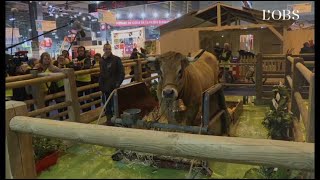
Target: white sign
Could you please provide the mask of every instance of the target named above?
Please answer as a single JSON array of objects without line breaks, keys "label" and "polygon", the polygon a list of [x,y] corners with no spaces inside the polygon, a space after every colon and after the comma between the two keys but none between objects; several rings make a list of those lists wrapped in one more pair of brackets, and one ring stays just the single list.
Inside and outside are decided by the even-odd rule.
[{"label": "white sign", "polygon": [[40,20],[36,20],[36,30],[39,31],[52,31],[50,30],[56,29],[56,21],[50,21]]}]

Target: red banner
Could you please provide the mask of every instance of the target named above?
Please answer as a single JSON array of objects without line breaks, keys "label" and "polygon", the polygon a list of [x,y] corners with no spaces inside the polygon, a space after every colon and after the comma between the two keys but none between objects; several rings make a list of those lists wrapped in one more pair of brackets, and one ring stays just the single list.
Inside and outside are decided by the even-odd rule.
[{"label": "red banner", "polygon": [[117,20],[115,25],[112,26],[118,26],[116,27],[123,26],[159,26],[167,23],[171,21],[171,20],[164,19],[161,19],[157,20]]}]

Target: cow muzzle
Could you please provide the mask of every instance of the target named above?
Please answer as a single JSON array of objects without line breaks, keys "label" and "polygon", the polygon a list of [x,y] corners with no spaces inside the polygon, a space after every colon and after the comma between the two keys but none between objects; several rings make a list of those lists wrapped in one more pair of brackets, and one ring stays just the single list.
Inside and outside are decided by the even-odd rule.
[{"label": "cow muzzle", "polygon": [[162,92],[162,97],[165,98],[174,100],[178,97],[178,93],[176,89],[171,87],[167,87],[163,89]]}]

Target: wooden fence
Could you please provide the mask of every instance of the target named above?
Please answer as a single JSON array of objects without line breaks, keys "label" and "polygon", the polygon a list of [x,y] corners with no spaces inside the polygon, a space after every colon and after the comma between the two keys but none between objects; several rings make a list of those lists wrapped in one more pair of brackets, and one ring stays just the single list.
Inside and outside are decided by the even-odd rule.
[{"label": "wooden fence", "polygon": [[[72,69],[63,69],[63,73],[54,73],[46,74],[40,73],[36,70],[31,70],[31,74],[19,76],[6,77],[6,89],[11,89],[31,86],[33,99],[26,100],[24,101],[29,107],[35,105],[36,108],[28,113],[28,116],[33,117],[46,117],[46,113],[67,107],[67,111],[61,112],[49,118],[56,119],[60,117],[68,115],[70,121],[77,121],[85,123],[89,123],[97,119],[100,111],[101,111],[101,107],[84,113],[80,113],[82,109],[87,108],[102,102],[101,98],[96,98],[103,96],[101,91],[90,93],[89,95],[78,97],[78,91],[93,90],[100,85],[97,83],[91,84],[86,86],[76,87],[76,76],[78,75],[99,73],[101,72],[97,64],[94,68],[85,70],[75,71]],[[131,83],[140,82],[147,82],[157,78],[158,76],[142,79],[142,75],[148,72],[142,72],[142,65],[148,62],[144,59],[136,59],[134,60],[124,60],[123,62],[124,68],[134,66],[134,75],[126,75],[124,79],[130,79],[134,76],[135,81]],[[53,94],[46,95],[41,86],[42,83],[52,82],[62,80],[64,81],[64,91]],[[66,101],[45,107],[45,101],[50,101],[64,96]],[[85,101],[87,100],[91,100],[93,101],[80,106],[79,102]]]},{"label": "wooden fence", "polygon": [[75,122],[63,121],[54,121],[46,119],[27,117],[27,108],[25,103],[21,102],[6,101],[6,133],[7,142],[6,146],[8,153],[6,155],[9,160],[6,164],[6,169],[11,170],[13,178],[36,178],[34,156],[33,158],[32,135],[39,135],[84,143],[94,144],[103,146],[164,155],[210,160],[221,161],[233,163],[237,163],[284,167],[291,169],[296,169],[313,172],[314,170],[314,143],[295,142],[263,139],[259,139],[232,137],[213,136],[157,131],[119,127],[101,126],[94,124],[84,124]]}]

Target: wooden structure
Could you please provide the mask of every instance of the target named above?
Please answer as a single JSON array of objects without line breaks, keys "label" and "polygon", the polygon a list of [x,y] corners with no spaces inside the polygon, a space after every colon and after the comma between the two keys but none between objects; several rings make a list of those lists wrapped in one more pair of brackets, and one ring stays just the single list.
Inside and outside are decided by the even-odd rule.
[{"label": "wooden structure", "polygon": [[[252,34],[254,37],[253,47],[253,52],[267,53],[271,54],[280,53],[286,53],[287,49],[283,46],[287,29],[295,20],[273,20],[271,19],[267,21],[263,20],[263,12],[259,10],[251,9],[243,7],[242,9],[236,8],[219,2],[205,9],[191,12],[166,24],[158,27],[160,31],[160,36],[161,54],[172,50],[182,53],[186,55],[190,52],[196,51],[199,49],[204,49],[210,52],[212,52],[216,43],[223,45],[223,43],[229,43],[233,52],[237,52],[239,50],[240,39],[240,35]],[[275,18],[281,19],[276,16]]]},{"label": "wooden structure", "polygon": [[[127,128],[113,127],[90,124],[83,124],[75,122],[61,121],[54,121],[45,119],[22,116],[16,116],[12,118],[8,117],[6,124],[9,132],[18,137],[25,135],[31,137],[32,134],[58,138],[84,143],[95,144],[104,146],[143,152],[165,155],[200,159],[251,164],[256,164],[290,168],[304,170],[314,172],[314,143],[291,142],[275,140],[244,138],[228,137],[199,135],[180,133],[155,131]],[[12,172],[16,172],[20,168],[31,167],[28,171],[32,175],[18,174],[22,178],[30,177],[34,178],[35,173],[32,146],[29,139],[16,139],[8,137],[8,152],[16,150],[23,156],[22,161],[14,162],[15,155],[8,154]],[[6,109],[13,111],[14,108],[22,108],[26,109],[26,105],[22,105]],[[13,144],[18,142],[25,145],[19,146]]]}]

